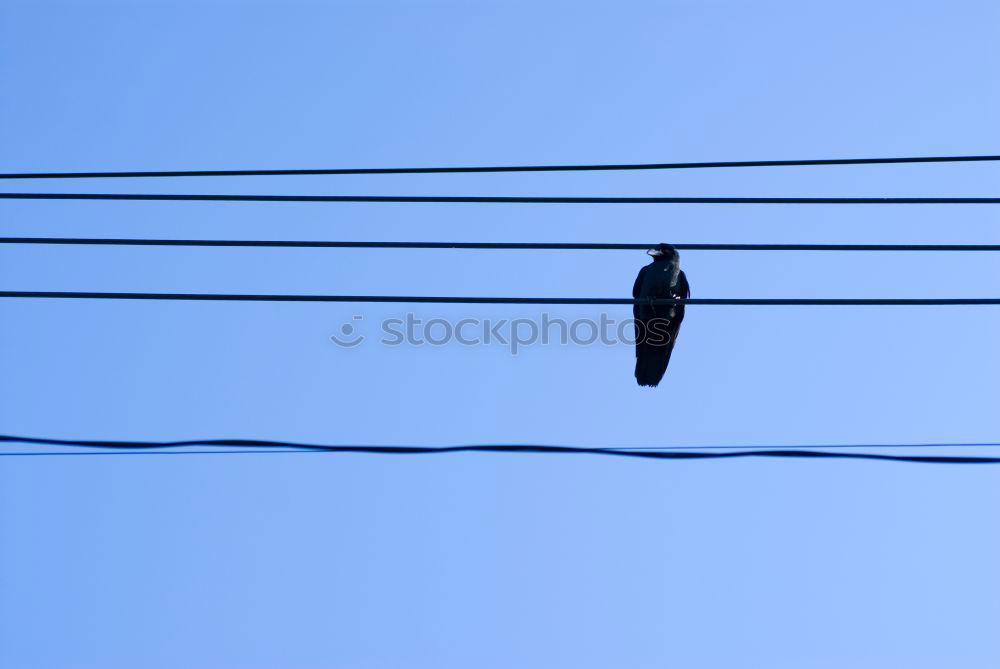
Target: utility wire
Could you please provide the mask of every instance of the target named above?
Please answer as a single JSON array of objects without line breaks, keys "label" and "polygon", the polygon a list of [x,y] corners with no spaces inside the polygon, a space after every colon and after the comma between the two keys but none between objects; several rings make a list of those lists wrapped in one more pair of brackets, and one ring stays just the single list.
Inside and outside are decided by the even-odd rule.
[{"label": "utility wire", "polygon": [[609,449],[597,449],[519,446],[499,447],[462,447],[399,451],[392,446],[390,451],[376,447],[359,447],[331,448],[318,451],[266,449],[200,451],[154,451],[40,452],[0,452],[0,457],[33,456],[137,456],[221,455],[278,453],[293,454],[331,452],[347,452],[377,454],[420,454],[460,452],[484,452],[605,455],[657,459],[676,459],[681,460],[753,457],[790,458],[826,458],[874,460],[938,464],[1000,464],[1000,458],[976,456],[907,456],[860,453],[844,453],[796,450],[774,451],[735,451],[719,453],[670,451],[643,452]]},{"label": "utility wire", "polygon": [[[297,442],[251,439],[198,439],[173,441],[60,439],[6,435],[0,435],[0,443],[20,443],[40,445],[129,450],[149,450],[196,446],[274,448],[298,450],[326,450],[331,446]],[[608,449],[630,451],[650,450],[661,451],[685,450],[744,449],[752,448],[759,450],[799,449],[916,448],[995,447],[1000,447],[1000,442],[921,442],[917,443],[873,443],[793,445],[769,445],[765,446],[727,445],[630,447],[602,447]]]},{"label": "utility wire", "polygon": [[129,300],[247,301],[268,302],[339,302],[362,303],[429,303],[452,304],[550,304],[573,305],[629,305],[640,304],[663,305],[794,306],[893,306],[1000,305],[1000,298],[921,298],[911,299],[889,298],[862,299],[848,298],[819,299],[809,298],[694,298],[680,299],[658,298],[627,298],[495,297],[337,295],[241,294],[112,292],[40,291],[0,291],[0,298],[110,299]]},{"label": "utility wire", "polygon": [[334,175],[361,174],[478,173],[507,172],[594,171],[649,170],[712,168],[842,165],[875,164],[930,163],[999,161],[1000,155],[957,156],[791,160],[694,162],[627,164],[502,166],[458,167],[353,168],[312,169],[206,170],[168,171],[66,172],[24,173],[1,173],[0,179],[92,178],[179,177],[229,176]]},{"label": "utility wire", "polygon": [[[532,454],[583,454],[655,459],[689,460],[755,457],[820,459],[825,458],[947,464],[1000,464],[1000,457],[937,455],[895,455],[871,453],[852,453],[793,449],[760,449],[716,452],[668,450],[628,450],[620,448],[604,448],[519,444],[491,444],[436,447],[410,446],[332,445],[301,444],[256,440],[226,439],[167,442],[74,441],[10,437],[0,437],[0,441],[78,446],[114,450],[90,453],[94,455],[153,454],[207,454],[268,452],[273,453],[308,452],[408,455],[474,452]],[[188,446],[190,445],[236,447],[240,451],[162,451],[157,449]],[[8,452],[0,456],[51,455],[68,455],[68,452]]]},{"label": "utility wire", "polygon": [[[184,247],[265,247],[292,248],[389,248],[412,249],[488,249],[529,250],[647,250],[657,243],[542,243],[442,242],[368,241],[300,241],[264,240],[149,239],[34,237],[0,237],[0,244],[69,245],[175,246]],[[672,244],[678,250],[742,251],[994,251],[1000,251],[1000,245],[948,245],[944,244],[924,245],[895,244],[889,245],[866,244]]]},{"label": "utility wire", "polygon": [[993,448],[1000,447],[1000,442],[938,442],[936,443],[905,443],[879,444],[875,443],[867,444],[822,444],[803,446],[799,445],[793,446],[771,445],[767,446],[723,445],[669,447],[613,447],[619,450],[633,451],[654,450],[663,450],[667,451],[678,450],[732,450],[753,448],[770,450],[787,449],[856,449],[860,448],[889,449],[925,449],[930,448],[947,449],[965,447],[986,447]]},{"label": "utility wire", "polygon": [[383,203],[462,203],[577,204],[1000,204],[999,197],[856,197],[840,198],[818,197],[571,197],[477,196],[394,196],[372,195],[249,195],[227,194],[144,194],[72,193],[0,193],[0,199],[59,200],[184,201],[267,202],[330,202]]}]

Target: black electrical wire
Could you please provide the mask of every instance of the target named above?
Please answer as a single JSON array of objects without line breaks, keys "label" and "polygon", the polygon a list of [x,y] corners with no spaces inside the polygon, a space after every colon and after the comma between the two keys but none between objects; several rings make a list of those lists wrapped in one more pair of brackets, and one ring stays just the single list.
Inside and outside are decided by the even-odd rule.
[{"label": "black electrical wire", "polygon": [[387,450],[376,447],[355,447],[331,448],[320,451],[258,449],[242,450],[152,452],[148,451],[62,452],[0,452],[0,457],[33,456],[117,456],[140,455],[174,456],[181,455],[226,455],[241,454],[347,452],[377,454],[426,454],[444,452],[486,452],[606,455],[658,459],[676,459],[680,460],[749,457],[794,458],[825,458],[875,460],[938,464],[1000,464],[1000,458],[976,456],[908,456],[861,453],[842,453],[798,450],[772,451],[737,451],[720,453],[667,451],[641,452],[623,450],[524,446],[496,447],[470,447],[416,449],[401,451],[395,448]]},{"label": "black electrical wire", "polygon": [[[0,237],[0,244],[69,245],[171,246],[188,247],[266,247],[289,248],[389,248],[412,249],[581,250],[646,250],[656,245],[655,242],[643,244],[629,243],[527,243],[485,242],[416,242],[394,241],[314,241],[244,240],[164,239],[30,237]],[[905,244],[746,244],[693,243],[672,245],[679,250],[748,251],[1000,251],[1000,245],[948,244],[917,245]]]},{"label": "black electrical wire", "polygon": [[66,193],[0,193],[0,199],[63,200],[173,201],[275,202],[326,202],[385,203],[461,203],[578,204],[1000,204],[999,197],[811,197],[567,197],[487,196],[396,196],[374,195],[250,195],[228,194],[150,194]]},{"label": "black electrical wire", "polygon": [[[331,446],[298,442],[252,439],[200,439],[172,441],[59,439],[8,435],[0,435],[0,443],[20,443],[40,445],[113,449],[130,449],[149,450],[195,446],[277,448],[299,450],[326,450]],[[603,447],[614,450],[636,451],[647,450],[711,450],[722,449],[731,450],[752,448],[759,450],[804,449],[908,448],[1000,447],[1000,442],[921,442],[917,443],[869,443],[793,445],[770,445],[764,446],[726,445],[630,447]]]},{"label": "black electrical wire", "polygon": [[957,156],[792,160],[692,162],[623,164],[561,165],[454,167],[357,168],[309,169],[261,169],[221,170],[75,172],[15,173],[1,173],[0,179],[93,178],[178,177],[318,175],[467,173],[579,171],[609,171],[754,167],[881,164],[972,162],[1000,161],[1000,155],[967,155]]},{"label": "black electrical wire", "polygon": [[[1000,457],[940,455],[893,455],[873,453],[851,453],[794,449],[760,449],[714,452],[691,450],[631,450],[623,448],[581,447],[521,444],[488,444],[435,447],[413,446],[337,445],[300,444],[288,442],[238,439],[216,439],[167,442],[64,440],[0,436],[0,442],[13,442],[111,449],[94,455],[151,453],[166,454],[209,454],[266,452],[270,453],[309,452],[408,455],[472,452],[534,454],[587,454],[652,459],[691,460],[753,457],[818,459],[823,458],[873,460],[904,462],[948,464],[1000,464]],[[182,447],[186,446],[236,447],[240,451],[163,451],[158,449]],[[43,455],[68,455],[68,452],[9,452],[0,454],[8,456]]]},{"label": "black electrical wire", "polygon": [[820,299],[808,298],[728,298],[648,299],[617,298],[501,297],[330,295],[172,293],[44,291],[0,291],[0,298],[114,299],[129,300],[249,301],[268,302],[338,302],[361,303],[429,303],[452,304],[550,304],[573,305],[632,305],[637,303],[659,305],[801,306],[894,306],[999,305],[1000,298],[881,298],[867,299],[845,298]]}]

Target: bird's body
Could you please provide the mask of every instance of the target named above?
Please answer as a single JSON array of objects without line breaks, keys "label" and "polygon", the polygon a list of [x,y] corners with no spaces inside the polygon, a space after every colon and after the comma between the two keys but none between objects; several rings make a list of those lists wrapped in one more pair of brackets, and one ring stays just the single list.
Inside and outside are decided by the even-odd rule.
[{"label": "bird's body", "polygon": [[635,377],[640,386],[657,386],[666,371],[684,314],[684,305],[659,305],[641,301],[655,299],[687,299],[690,295],[690,289],[684,272],[680,270],[679,256],[674,248],[667,244],[660,244],[649,252],[654,258],[653,262],[641,269],[633,286],[633,298],[640,300],[633,306],[636,334],[636,358]]}]

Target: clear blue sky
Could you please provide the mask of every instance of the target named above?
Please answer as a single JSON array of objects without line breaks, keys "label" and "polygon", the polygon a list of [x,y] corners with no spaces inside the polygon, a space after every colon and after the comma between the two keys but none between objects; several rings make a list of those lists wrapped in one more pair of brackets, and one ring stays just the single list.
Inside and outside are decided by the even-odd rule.
[{"label": "clear blue sky", "polygon": [[[588,457],[466,455],[402,457],[263,455],[5,458],[0,463],[0,665],[14,669],[514,667],[985,668],[1000,664],[1000,538],[996,532],[1000,468],[826,461],[647,462]],[[176,169],[688,161],[1000,153],[996,2],[180,2],[7,2],[0,9],[0,171]],[[265,438],[334,443],[426,444],[518,442],[621,446],[996,441],[999,308],[691,307],[666,382],[653,392],[635,387],[629,346],[535,346],[514,357],[501,347],[335,347],[328,338],[359,312],[367,325],[408,312],[402,305],[4,301],[0,305],[0,433],[108,439]],[[246,203],[0,202],[3,235],[297,239],[643,242],[999,243],[997,208],[986,206],[578,206],[250,204]],[[635,252],[391,251],[0,246],[0,287],[15,290],[626,296],[645,255]],[[972,164],[674,172],[5,183],[4,190],[377,194],[868,196],[996,196],[1000,166]],[[683,253],[696,297],[1000,297],[1000,277],[992,254]],[[422,317],[537,317],[533,307],[424,305]],[[558,307],[553,316],[597,316],[600,307]]]}]

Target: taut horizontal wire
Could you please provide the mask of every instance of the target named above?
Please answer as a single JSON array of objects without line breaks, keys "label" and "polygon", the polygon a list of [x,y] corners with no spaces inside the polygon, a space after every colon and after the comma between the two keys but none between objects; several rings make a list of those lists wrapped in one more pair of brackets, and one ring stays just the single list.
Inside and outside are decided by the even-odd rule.
[{"label": "taut horizontal wire", "polygon": [[817,197],[566,197],[484,196],[394,196],[372,195],[249,195],[227,194],[150,194],[66,193],[0,193],[0,199],[59,200],[175,201],[267,202],[386,203],[469,203],[526,204],[1000,204],[1000,198],[994,197],[853,197],[839,198]]},{"label": "taut horizontal wire", "polygon": [[339,302],[362,303],[429,303],[452,304],[551,304],[574,305],[631,305],[635,304],[678,305],[779,306],[893,306],[999,305],[1000,298],[882,298],[866,299],[844,298],[821,299],[803,298],[714,298],[660,299],[605,298],[511,297],[398,296],[352,295],[223,294],[197,293],[93,292],[57,291],[0,291],[0,298],[109,299],[132,300],[244,301],[269,302]]},{"label": "taut horizontal wire", "polygon": [[315,175],[381,174],[472,173],[518,172],[654,170],[712,168],[880,164],[974,162],[1000,160],[1000,155],[968,155],[962,156],[785,160],[652,163],[620,164],[558,165],[529,165],[507,166],[360,168],[306,169],[240,169],[218,170],[67,172],[0,173],[0,179],[100,178],[177,177]]},{"label": "taut horizontal wire", "polygon": [[[495,242],[417,242],[395,241],[309,241],[251,240],[158,239],[96,238],[31,237],[0,237],[0,244],[69,245],[175,246],[182,247],[265,247],[288,248],[367,248],[541,250],[647,250],[657,243],[517,243]],[[952,251],[960,252],[979,251],[1000,251],[1000,245],[948,244],[915,245],[901,244],[763,244],[692,243],[672,245],[679,250],[734,251]]]}]

